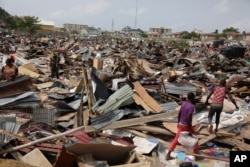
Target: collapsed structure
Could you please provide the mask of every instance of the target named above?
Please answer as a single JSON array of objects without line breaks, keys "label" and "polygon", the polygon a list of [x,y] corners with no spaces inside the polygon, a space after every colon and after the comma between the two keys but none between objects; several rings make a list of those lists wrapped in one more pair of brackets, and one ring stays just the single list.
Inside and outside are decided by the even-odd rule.
[{"label": "collapsed structure", "polygon": [[[13,42],[18,48],[13,54],[19,69],[19,77],[12,81],[0,81],[1,156],[5,159],[14,159],[36,166],[95,166],[99,165],[108,166],[153,166],[176,165],[188,159],[191,155],[219,161],[203,162],[196,161],[191,159],[194,163],[209,165],[220,163],[225,166],[228,162],[230,150],[250,150],[248,129],[249,125],[249,103],[248,99],[250,82],[249,77],[249,49],[245,46],[238,57],[239,52],[231,52],[223,50],[211,50],[205,46],[195,46],[188,48],[182,48],[178,44],[171,46],[165,42],[157,41],[122,39],[103,39],[99,38],[87,39],[73,39],[63,38],[57,41],[57,46],[50,45],[49,37],[31,40],[23,46]],[[166,149],[175,135],[177,128],[177,116],[180,105],[189,91],[195,93],[197,99],[195,119],[193,123],[196,127],[201,148],[200,154],[195,155],[187,149],[181,146],[177,148],[176,159],[171,162],[165,161]],[[209,107],[203,104],[211,85],[216,83],[220,78],[227,78],[227,86],[235,98],[240,110],[234,112],[234,106],[226,99],[225,102],[218,134],[209,134],[207,130],[207,116]],[[59,73],[60,77],[57,81],[50,77],[49,61],[51,53],[55,51],[60,52]],[[171,80],[171,73],[176,77]]]}]

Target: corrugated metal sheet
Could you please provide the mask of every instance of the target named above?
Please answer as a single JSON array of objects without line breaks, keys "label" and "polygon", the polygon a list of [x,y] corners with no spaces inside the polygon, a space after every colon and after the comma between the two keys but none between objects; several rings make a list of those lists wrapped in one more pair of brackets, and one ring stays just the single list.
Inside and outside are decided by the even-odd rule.
[{"label": "corrugated metal sheet", "polygon": [[101,106],[93,110],[99,113],[105,113],[110,111],[115,110],[121,107],[134,103],[133,94],[134,93],[132,89],[129,85],[124,85],[124,86],[111,95],[105,103]]},{"label": "corrugated metal sheet", "polygon": [[178,103],[174,101],[174,102],[163,103],[159,105],[163,108],[163,112],[170,112],[174,110],[179,106]]},{"label": "corrugated metal sheet", "polygon": [[131,113],[141,112],[138,110],[131,110],[128,109],[124,110],[114,110],[106,113],[97,117],[91,119],[91,125],[96,129],[100,129],[112,123],[113,122],[114,122],[121,119],[124,115],[133,114]]},{"label": "corrugated metal sheet", "polygon": [[[184,84],[178,83],[174,83],[166,82],[165,80],[164,84],[166,89],[167,94],[168,93],[180,95],[187,95],[188,92],[194,92],[192,93],[196,94],[196,87]],[[163,89],[162,91],[164,91]]]},{"label": "corrugated metal sheet", "polygon": [[3,106],[10,103],[14,102],[18,100],[23,99],[30,96],[34,94],[34,92],[25,92],[25,93],[10,97],[0,98],[0,106]]},{"label": "corrugated metal sheet", "polygon": [[[9,132],[13,134],[17,134],[19,130],[21,125],[19,124],[14,123],[16,122],[0,122],[0,129],[2,129]],[[0,142],[3,143],[8,143],[12,138],[11,136],[5,135],[0,135]]]}]

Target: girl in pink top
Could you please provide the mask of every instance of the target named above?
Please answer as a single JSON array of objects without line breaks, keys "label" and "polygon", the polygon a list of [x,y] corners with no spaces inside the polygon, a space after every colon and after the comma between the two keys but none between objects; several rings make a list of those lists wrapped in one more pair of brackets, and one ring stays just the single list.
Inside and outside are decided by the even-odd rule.
[{"label": "girl in pink top", "polygon": [[208,101],[212,94],[213,94],[212,102],[210,106],[209,115],[208,113],[209,128],[209,132],[212,133],[213,133],[213,130],[212,119],[215,113],[216,113],[216,117],[215,124],[216,122],[215,132],[219,131],[218,130],[218,126],[220,121],[220,117],[221,111],[222,113],[224,99],[227,94],[229,98],[235,106],[237,110],[238,108],[238,107],[235,101],[229,91],[226,87],[226,80],[224,79],[222,79],[219,84],[219,86],[216,86],[210,93],[207,97],[206,102],[204,103],[208,104]]}]

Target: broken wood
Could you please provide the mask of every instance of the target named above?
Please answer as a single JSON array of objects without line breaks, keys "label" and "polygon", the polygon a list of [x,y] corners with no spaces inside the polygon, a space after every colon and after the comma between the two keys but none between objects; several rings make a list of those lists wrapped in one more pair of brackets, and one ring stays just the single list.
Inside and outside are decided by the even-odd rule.
[{"label": "broken wood", "polygon": [[[184,152],[189,155],[194,155],[192,156],[199,157],[209,159],[219,160],[229,162],[229,159],[221,158],[219,158],[211,156],[196,154],[192,152],[189,151],[183,147],[179,145],[176,148],[176,150],[179,150]],[[161,139],[148,135],[145,134],[137,131],[131,130],[125,130],[127,131],[141,137],[146,138],[151,138],[157,140],[161,143],[167,145],[165,146],[170,146],[171,143]]]},{"label": "broken wood", "polygon": [[13,152],[21,149],[27,147],[40,143],[54,139],[63,137],[72,133],[76,132],[80,130],[82,130],[86,127],[82,126],[74,129],[68,130],[70,131],[63,132],[63,133],[50,136],[36,140],[25,144],[21,145],[8,149],[0,151],[0,155],[4,154],[5,153]]},{"label": "broken wood", "polygon": [[169,132],[171,131],[166,130],[166,129],[154,126],[138,125],[139,126],[134,126],[126,127],[126,129],[136,130],[140,131],[144,131],[153,133],[162,134],[170,136],[174,136],[176,134]]},{"label": "broken wood", "polygon": [[[174,111],[172,112],[168,112],[156,114],[148,116],[146,116],[138,118],[128,119],[114,122],[111,124],[101,129],[101,130],[112,129],[116,129],[126,127],[137,125],[143,124],[148,122],[159,121],[167,119],[170,116],[175,116],[177,115],[179,111]],[[96,129],[95,128],[91,126],[87,126],[85,129],[85,130],[87,133],[96,131]]]},{"label": "broken wood", "polygon": [[156,100],[155,100],[150,96],[148,94],[145,89],[141,86],[141,85],[138,81],[134,83],[134,87],[135,91],[142,99],[152,110],[152,111],[160,113],[158,112],[161,112],[163,110],[161,106],[158,104]]}]

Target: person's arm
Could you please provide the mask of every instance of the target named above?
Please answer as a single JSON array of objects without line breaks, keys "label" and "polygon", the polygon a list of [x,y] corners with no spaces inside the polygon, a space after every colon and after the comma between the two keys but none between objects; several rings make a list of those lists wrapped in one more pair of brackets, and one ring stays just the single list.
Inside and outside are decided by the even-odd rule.
[{"label": "person's arm", "polygon": [[234,98],[232,96],[228,89],[226,87],[226,93],[233,104],[235,105],[236,109],[239,109],[239,107],[238,107],[236,102]]},{"label": "person's arm", "polygon": [[209,94],[206,99],[205,104],[208,104],[208,101],[211,96],[214,92],[214,88]]}]

